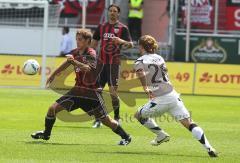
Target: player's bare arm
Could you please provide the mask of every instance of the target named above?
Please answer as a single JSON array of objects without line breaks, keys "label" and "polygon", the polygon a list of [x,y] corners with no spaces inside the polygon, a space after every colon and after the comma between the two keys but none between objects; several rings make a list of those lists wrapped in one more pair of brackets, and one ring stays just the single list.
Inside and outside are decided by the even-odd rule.
[{"label": "player's bare arm", "polygon": [[82,63],[76,60],[73,60],[72,65],[73,65],[80,68],[82,71],[90,71],[91,69],[91,67],[87,64]]},{"label": "player's bare arm", "polygon": [[148,95],[151,100],[153,97],[152,91],[148,88],[146,80],[146,75],[143,69],[140,69],[136,71],[136,74],[140,81],[146,94]]},{"label": "player's bare arm", "polygon": [[133,47],[133,43],[128,41],[126,41],[118,37],[114,37],[113,39],[112,37],[112,41],[116,44],[121,45],[127,48],[132,48]]},{"label": "player's bare arm", "polygon": [[67,59],[67,62],[73,65],[74,66],[78,67],[83,71],[90,71],[91,69],[91,67],[87,64],[82,63],[74,59],[72,55],[66,55]]}]

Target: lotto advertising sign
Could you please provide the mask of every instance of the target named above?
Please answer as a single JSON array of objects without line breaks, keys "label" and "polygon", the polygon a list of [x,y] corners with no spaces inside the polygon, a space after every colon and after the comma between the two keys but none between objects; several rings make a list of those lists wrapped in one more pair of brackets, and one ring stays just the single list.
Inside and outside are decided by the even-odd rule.
[{"label": "lotto advertising sign", "polygon": [[[28,56],[0,56],[0,85],[3,86],[38,86],[39,88],[40,84],[41,78],[40,70],[38,74],[34,75],[25,75],[22,70],[23,66],[23,63],[28,59],[30,59]],[[30,58],[37,60],[41,65],[41,58],[39,57],[32,57]],[[47,73],[51,73],[51,69],[47,69]]]},{"label": "lotto advertising sign", "polygon": [[[188,63],[167,63],[168,72],[170,81],[172,82],[175,87],[176,90],[182,93],[188,94],[192,94],[193,86],[194,66],[194,64]],[[139,80],[136,75],[134,68],[133,70],[134,62],[134,61],[123,60],[121,65],[120,78],[118,91],[130,92],[143,92],[143,89],[141,84]]]},{"label": "lotto advertising sign", "polygon": [[211,64],[197,64],[196,71],[196,78],[195,89],[194,94],[209,95],[221,95],[236,96],[240,96],[240,66],[235,65],[231,65]]},{"label": "lotto advertising sign", "polygon": [[[35,56],[30,56],[32,57],[26,56],[16,56],[4,55],[0,55],[0,85],[3,86],[24,86],[35,87],[39,87],[41,83],[41,67],[39,71],[36,75],[25,75],[22,70],[24,62],[29,59],[34,59],[38,61],[41,66],[42,59],[41,57]],[[63,59],[61,58],[52,58],[48,57],[47,60],[46,75],[48,76],[54,71],[55,67],[60,65],[63,61]],[[69,76],[71,77],[68,77],[72,79],[68,80],[67,84],[72,84],[74,79],[73,75]]]},{"label": "lotto advertising sign", "polygon": [[[37,75],[26,75],[22,73],[23,63],[28,59],[30,59],[29,56],[18,56],[0,55],[0,86],[20,86],[39,87],[41,83],[41,69]],[[175,86],[178,91],[182,93],[190,94],[192,93],[193,79],[194,64],[176,63],[167,63],[169,71],[169,77],[171,81]],[[143,92],[143,89],[139,80],[136,76],[136,74],[133,68],[135,61],[123,60],[121,66],[120,76],[119,81],[119,91],[129,92]],[[55,68],[61,64],[65,60],[62,58],[47,58],[46,76],[49,76],[53,72]],[[68,86],[74,85],[75,79],[74,72],[67,77],[64,83],[67,87]],[[31,59],[35,59],[41,64],[42,57],[35,57],[31,56]],[[108,90],[107,86],[105,89]]]},{"label": "lotto advertising sign", "polygon": [[120,91],[129,92],[143,92],[143,89],[141,84],[139,80],[136,75],[134,68],[134,61],[132,60],[123,60],[121,63],[121,67],[119,79],[119,86],[118,90]]},{"label": "lotto advertising sign", "polygon": [[194,64],[192,63],[173,63],[169,62],[171,63],[167,63],[167,66],[170,80],[174,86],[177,91],[181,93],[188,94],[192,94],[193,89],[194,75]]},{"label": "lotto advertising sign", "polygon": [[[188,94],[209,95],[239,96],[240,96],[240,66],[236,65],[210,64],[179,63],[172,63],[170,62],[166,64],[169,71],[169,78],[176,90],[180,93]],[[36,75],[26,75],[22,73],[23,63],[28,59],[30,59],[29,56],[7,56],[2,55],[0,58],[0,86],[20,86],[35,87],[39,87],[41,83],[41,71]],[[122,62],[119,81],[119,91],[126,92],[143,92],[143,89],[139,80],[137,79],[136,74],[133,68],[134,61],[123,60]],[[47,61],[46,75],[49,76],[54,70],[58,66],[64,61],[64,58],[48,58]],[[74,85],[75,81],[75,77],[74,73],[69,73],[66,77],[64,81],[64,85],[70,87]],[[36,59],[41,65],[41,57],[35,57],[31,56],[31,59]],[[107,86],[104,90],[108,90]]]}]

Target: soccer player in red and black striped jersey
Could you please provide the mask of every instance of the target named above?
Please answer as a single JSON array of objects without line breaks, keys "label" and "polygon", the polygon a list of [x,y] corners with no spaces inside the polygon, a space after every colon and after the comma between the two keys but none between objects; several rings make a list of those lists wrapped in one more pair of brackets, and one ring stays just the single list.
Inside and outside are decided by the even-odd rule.
[{"label": "soccer player in red and black striped jersey", "polygon": [[36,132],[31,135],[33,139],[38,139],[49,140],[53,126],[55,122],[57,113],[63,110],[72,111],[76,109],[80,108],[90,115],[94,115],[96,119],[99,119],[103,124],[112,129],[115,133],[119,135],[122,139],[119,143],[119,145],[126,145],[130,143],[131,139],[130,135],[125,132],[116,120],[112,119],[108,114],[101,95],[98,91],[98,73],[96,67],[97,60],[96,59],[96,54],[95,50],[89,47],[90,43],[91,43],[92,35],[90,31],[83,29],[77,30],[76,38],[77,44],[77,48],[72,51],[68,56],[67,54],[67,60],[54,71],[47,81],[47,85],[51,83],[57,75],[71,65],[73,65],[76,76],[75,81],[76,79],[75,86],[71,89],[64,95],[57,100],[49,107],[45,121],[45,130]]},{"label": "soccer player in red and black striped jersey", "polygon": [[120,120],[119,111],[119,107],[120,107],[118,95],[117,93],[120,64],[120,51],[122,47],[129,48],[133,47],[133,45],[129,31],[127,27],[119,21],[120,11],[120,7],[114,4],[113,4],[108,7],[108,17],[109,21],[99,25],[94,33],[93,37],[92,46],[93,48],[97,48],[99,41],[100,43],[100,50],[98,64],[98,68],[101,71],[100,76],[100,84],[102,88],[108,83],[110,94],[111,94],[113,110],[114,110],[114,119],[118,121]]}]

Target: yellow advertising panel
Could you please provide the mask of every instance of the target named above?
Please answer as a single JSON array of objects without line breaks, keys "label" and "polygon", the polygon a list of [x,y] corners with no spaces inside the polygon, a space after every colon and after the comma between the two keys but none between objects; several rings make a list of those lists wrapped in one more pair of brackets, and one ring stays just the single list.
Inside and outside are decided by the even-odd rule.
[{"label": "yellow advertising panel", "polygon": [[30,59],[34,59],[41,63],[41,57],[31,56],[31,58],[28,56],[17,56],[1,55],[0,58],[0,85],[3,86],[40,86],[41,76],[40,72],[36,75],[26,75],[22,73],[23,64],[26,60]]},{"label": "yellow advertising panel", "polygon": [[119,86],[118,90],[120,91],[131,92],[143,92],[143,89],[139,80],[136,76],[136,75],[135,71],[133,67],[134,67],[134,61],[132,60],[123,60],[121,63],[121,67],[119,81]]},{"label": "yellow advertising panel", "polygon": [[[64,80],[64,85],[66,85],[63,87],[68,86],[74,86],[75,82],[75,71],[74,73],[73,68],[74,67],[70,68],[71,69],[71,73],[68,73],[69,69],[67,71],[65,71],[63,72],[70,75],[65,75],[67,76],[66,80]],[[57,57],[56,59],[55,57],[55,64],[54,62],[55,68],[56,68],[60,66],[66,59],[67,58],[64,58],[60,57],[62,58]],[[59,76],[61,81],[62,77],[63,79],[65,78],[62,76],[66,76],[62,74],[60,75]],[[60,84],[59,88],[63,86],[60,86],[62,85],[60,81]],[[57,87],[58,83],[55,83],[56,85],[57,88],[58,86]]]},{"label": "yellow advertising panel", "polygon": [[174,63],[170,62],[166,64],[168,65],[167,66],[170,80],[171,81],[175,89],[180,93],[188,94],[192,94],[193,92],[194,74],[194,64],[192,63],[180,63],[182,62],[176,63],[178,62]]},{"label": "yellow advertising panel", "polygon": [[[169,72],[169,77],[175,88],[178,92],[186,94],[213,95],[240,96],[240,66],[236,65],[210,64],[197,64],[189,63],[176,63],[169,62],[167,65]],[[41,65],[42,58],[35,56],[18,56],[0,55],[0,86],[22,86],[39,87],[41,83],[41,71],[36,75],[27,75],[23,74],[22,70],[23,64],[27,59],[36,59]],[[143,90],[140,81],[137,79],[136,74],[133,68],[134,61],[123,60],[122,62],[119,81],[119,91],[129,92],[143,92]],[[52,57],[47,57],[47,62],[46,73],[48,77],[54,70],[57,67],[65,60],[64,58]],[[64,82],[65,86],[70,86],[74,85],[75,81],[75,73],[71,73]],[[105,90],[109,89],[106,86]],[[194,75],[194,70],[196,72]]]},{"label": "yellow advertising panel", "polygon": [[197,64],[196,79],[195,90],[194,94],[216,95],[240,96],[240,66],[236,65],[232,65],[214,64]]},{"label": "yellow advertising panel", "polygon": [[[18,56],[4,55],[0,55],[0,85],[3,86],[22,86],[39,87],[41,83],[41,70],[35,75],[26,75],[22,72],[23,64],[26,60],[30,59],[34,59],[38,61],[41,66],[42,58],[39,56]],[[61,64],[64,60],[64,58],[61,58],[47,57],[47,61],[46,74],[48,76],[53,72],[55,68]],[[74,82],[74,74],[72,74],[68,79],[66,84],[71,86]]]},{"label": "yellow advertising panel", "polygon": [[[194,71],[194,64],[190,63],[167,63],[167,67],[169,71],[168,73],[169,73],[170,80],[173,84],[176,90],[181,93],[192,94],[193,87]],[[128,61],[126,60],[122,62],[120,74],[119,89],[119,91],[143,92],[143,89],[140,82],[136,77],[136,73],[134,71],[133,67],[134,61]]]}]

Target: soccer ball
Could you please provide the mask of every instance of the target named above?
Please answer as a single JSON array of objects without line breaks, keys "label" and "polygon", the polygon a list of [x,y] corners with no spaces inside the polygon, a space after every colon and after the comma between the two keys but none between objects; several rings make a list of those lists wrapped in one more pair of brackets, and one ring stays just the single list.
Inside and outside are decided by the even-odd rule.
[{"label": "soccer ball", "polygon": [[26,61],[25,61],[23,66],[23,70],[24,74],[29,75],[35,75],[38,71],[40,67],[39,63],[35,60],[34,59],[30,59]]}]

